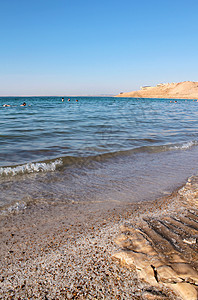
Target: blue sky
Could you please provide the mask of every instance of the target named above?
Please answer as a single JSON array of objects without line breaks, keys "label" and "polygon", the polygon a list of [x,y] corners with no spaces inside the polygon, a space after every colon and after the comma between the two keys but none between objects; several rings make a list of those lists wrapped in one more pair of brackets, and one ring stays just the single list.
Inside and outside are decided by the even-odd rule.
[{"label": "blue sky", "polygon": [[178,82],[187,80],[198,81],[198,22],[197,18],[198,6],[198,0],[168,0],[164,1],[154,0],[141,0],[137,1],[129,0],[97,0],[17,0],[0,0],[0,95],[82,95],[117,94],[121,91],[131,91],[137,89],[142,85],[155,85],[161,82]]}]

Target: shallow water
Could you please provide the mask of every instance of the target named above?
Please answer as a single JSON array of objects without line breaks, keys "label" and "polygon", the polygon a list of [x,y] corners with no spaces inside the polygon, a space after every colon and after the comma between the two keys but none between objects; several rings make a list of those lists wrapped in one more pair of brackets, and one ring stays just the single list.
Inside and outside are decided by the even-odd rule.
[{"label": "shallow water", "polygon": [[[176,103],[170,103],[170,99],[144,99],[79,97],[77,103],[73,97],[69,103],[66,97],[63,103],[60,97],[31,97],[29,98],[0,98],[0,204],[3,210],[26,208],[27,203],[44,202],[49,203],[56,202],[71,203],[72,201],[110,203],[114,204],[118,203],[153,199],[171,192],[174,188],[185,182],[187,177],[197,173],[198,167],[198,103],[191,100],[180,100]],[[10,107],[2,107],[4,103],[12,105]],[[28,103],[26,107],[19,106],[24,102]]]}]

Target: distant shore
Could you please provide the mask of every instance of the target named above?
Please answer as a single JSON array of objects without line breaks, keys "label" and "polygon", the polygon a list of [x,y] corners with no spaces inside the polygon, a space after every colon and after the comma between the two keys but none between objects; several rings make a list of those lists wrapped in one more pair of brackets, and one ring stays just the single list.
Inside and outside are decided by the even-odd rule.
[{"label": "distant shore", "polygon": [[141,89],[137,91],[127,92],[122,92],[118,95],[114,97],[123,97],[144,98],[152,98],[173,99],[198,99],[198,82],[186,81],[185,82],[175,83],[169,83],[165,84],[161,83],[154,87],[150,86],[145,86],[141,87]]}]

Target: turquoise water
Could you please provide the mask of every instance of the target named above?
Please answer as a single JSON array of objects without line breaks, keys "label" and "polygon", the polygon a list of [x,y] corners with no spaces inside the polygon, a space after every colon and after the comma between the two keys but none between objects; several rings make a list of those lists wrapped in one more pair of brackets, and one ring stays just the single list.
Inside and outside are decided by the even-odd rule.
[{"label": "turquoise water", "polygon": [[[0,99],[0,156],[1,206],[10,205],[17,202],[26,205],[27,199],[36,200],[44,197],[48,201],[61,199],[65,202],[78,199],[90,201],[98,193],[100,198],[115,199],[116,185],[111,184],[111,177],[117,175],[116,179],[119,183],[122,193],[121,198],[129,200],[128,191],[137,189],[137,177],[144,182],[153,176],[155,172],[161,172],[160,178],[166,177],[166,184],[159,183],[158,194],[164,193],[182,181],[188,176],[197,171],[198,127],[198,102],[191,100],[179,100],[175,103],[170,103],[170,99],[138,99],[103,97],[72,97],[68,103],[68,97],[62,102],[60,97],[5,97]],[[150,183],[140,187],[146,196],[138,196],[134,200],[146,199]],[[75,176],[79,177],[78,187],[73,190]],[[22,181],[27,190],[21,191],[19,187]],[[167,180],[168,174],[174,174],[174,180]],[[151,169],[159,159],[160,163],[155,167],[158,171]],[[103,181],[97,173],[102,171]],[[89,196],[83,194],[85,186]],[[166,171],[169,160],[173,162]],[[28,104],[24,107],[20,106],[24,101]],[[11,107],[2,107],[8,103]],[[132,177],[134,182],[128,183]],[[105,184],[109,184],[108,188],[104,188]],[[129,164],[132,175],[128,170]],[[183,178],[179,173],[183,172]],[[155,162],[151,165],[150,160]],[[51,181],[56,183],[51,185]]]}]

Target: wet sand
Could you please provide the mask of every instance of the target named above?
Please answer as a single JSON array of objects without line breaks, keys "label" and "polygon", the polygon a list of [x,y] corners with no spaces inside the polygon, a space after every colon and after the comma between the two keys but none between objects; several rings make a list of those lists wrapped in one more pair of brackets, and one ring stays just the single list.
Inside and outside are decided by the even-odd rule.
[{"label": "wet sand", "polygon": [[[56,205],[46,206],[45,202],[35,206],[30,206],[24,211],[1,217],[1,265],[2,269],[0,280],[1,284],[0,297],[4,299],[184,299],[180,291],[160,279],[156,284],[155,276],[158,271],[155,265],[152,273],[148,274],[142,266],[137,264],[138,260],[127,260],[127,256],[132,258],[134,253],[140,251],[131,244],[126,244],[126,239],[120,238],[121,231],[126,236],[128,231],[127,226],[136,230],[140,230],[146,219],[151,223],[155,220],[162,220],[166,217],[171,216],[181,217],[192,208],[196,216],[198,208],[197,203],[197,186],[198,178],[194,176],[194,179],[188,182],[184,189],[175,192],[171,195],[154,201],[123,205],[112,208],[108,207],[102,208],[100,203],[92,205],[81,205],[74,203],[70,206]],[[179,255],[185,253],[183,259],[190,260],[193,270],[197,272],[197,243],[196,234],[198,234],[197,221],[196,217],[194,218],[192,235],[191,230],[192,226],[186,225],[189,230],[187,239],[193,244],[186,243],[183,236],[178,232],[185,246],[185,250],[177,248]],[[161,260],[166,256],[166,265],[170,264],[170,251],[165,253],[157,247],[159,241],[150,240],[153,251],[156,251]],[[189,280],[184,279],[184,283],[190,284],[197,291],[196,276],[192,277],[189,270]],[[130,239],[135,241],[134,233],[133,231]],[[145,257],[147,263],[151,257]],[[193,248],[193,256],[189,251]],[[152,228],[148,226],[150,233]],[[186,232],[184,227],[182,233]],[[141,253],[143,248],[139,248]]]}]

